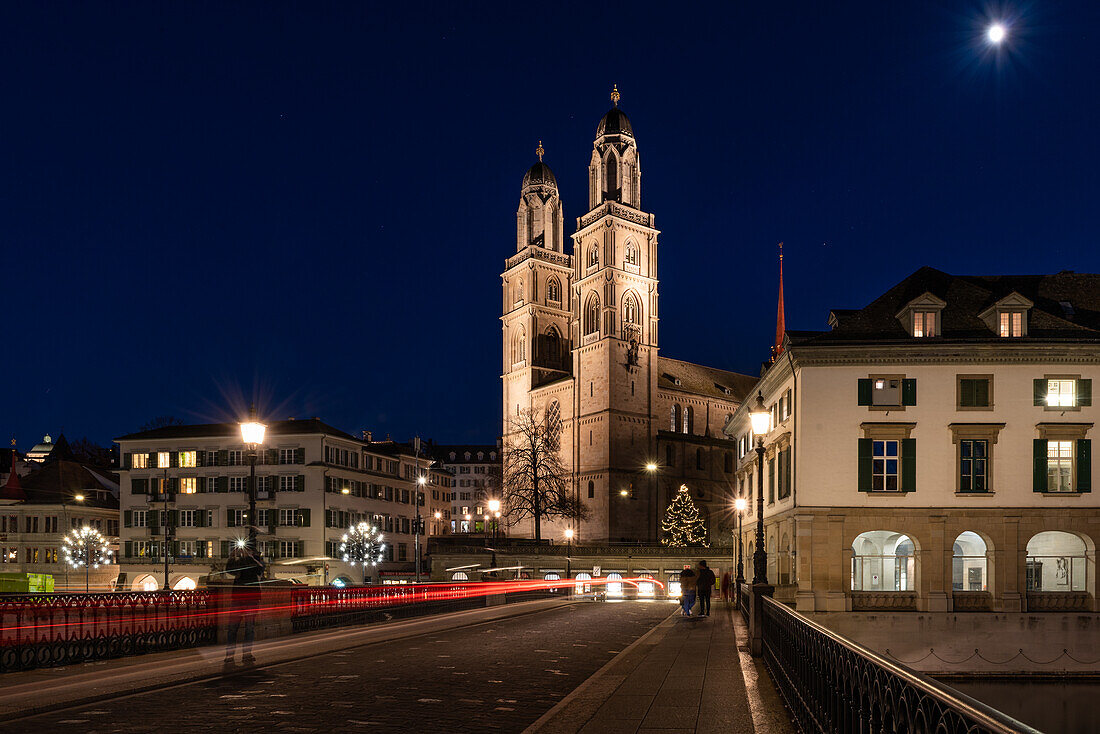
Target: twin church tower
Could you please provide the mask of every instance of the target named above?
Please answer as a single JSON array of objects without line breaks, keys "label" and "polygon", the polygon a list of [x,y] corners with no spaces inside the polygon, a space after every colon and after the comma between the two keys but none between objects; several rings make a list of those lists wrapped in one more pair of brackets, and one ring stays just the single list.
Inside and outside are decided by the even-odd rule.
[{"label": "twin church tower", "polygon": [[[507,259],[503,275],[503,434],[507,446],[515,417],[526,408],[561,424],[561,452],[576,497],[588,508],[587,518],[574,529],[580,542],[619,541],[657,542],[664,511],[680,484],[687,484],[703,511],[711,536],[730,527],[725,506],[730,503],[734,446],[720,430],[757,378],[659,356],[658,235],[653,214],[642,210],[640,156],[631,121],[620,108],[618,87],[611,94],[613,105],[598,124],[588,168],[588,206],[572,235],[572,254],[564,252],[564,219],[562,198],[540,141],[536,161],[524,176],[516,220],[516,253]],[[561,539],[570,522],[543,523],[543,537]],[[531,528],[520,525],[512,533],[529,536]]]}]

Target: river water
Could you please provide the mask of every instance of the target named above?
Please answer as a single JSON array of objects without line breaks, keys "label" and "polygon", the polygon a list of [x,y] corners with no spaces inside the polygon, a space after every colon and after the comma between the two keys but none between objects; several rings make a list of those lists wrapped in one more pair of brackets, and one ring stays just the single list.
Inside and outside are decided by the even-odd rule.
[{"label": "river water", "polygon": [[1100,731],[1100,681],[1085,681],[1029,680],[1024,678],[1006,679],[967,680],[953,679],[944,682],[960,691],[1047,734],[1094,734]]}]

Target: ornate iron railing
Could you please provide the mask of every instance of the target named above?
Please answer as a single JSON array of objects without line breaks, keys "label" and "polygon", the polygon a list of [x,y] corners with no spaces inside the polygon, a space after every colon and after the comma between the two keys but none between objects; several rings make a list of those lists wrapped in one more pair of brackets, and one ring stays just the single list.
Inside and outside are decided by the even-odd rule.
[{"label": "ornate iron railing", "polygon": [[1039,734],[1036,730],[953,689],[874,653],[834,633],[770,598],[763,598],[763,656],[774,681],[803,732],[949,734]]},{"label": "ornate iron railing", "polygon": [[503,597],[505,603],[554,595],[565,596],[572,594],[573,582],[515,581],[380,586],[343,588],[309,587],[213,587],[190,591],[78,594],[0,594],[0,673],[212,644],[217,640],[219,627],[240,615],[249,615],[266,637],[338,625],[357,624],[450,611],[483,605],[487,596]]}]

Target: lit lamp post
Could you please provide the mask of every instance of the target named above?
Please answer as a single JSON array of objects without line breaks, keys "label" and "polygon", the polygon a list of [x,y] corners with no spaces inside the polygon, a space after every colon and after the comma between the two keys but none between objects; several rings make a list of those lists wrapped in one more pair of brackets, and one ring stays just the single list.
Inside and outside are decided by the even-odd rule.
[{"label": "lit lamp post", "polygon": [[421,580],[421,553],[420,538],[422,519],[420,508],[420,500],[424,487],[427,482],[427,477],[423,475],[418,475],[414,492],[415,496],[414,498],[416,509],[415,521],[416,525],[414,539],[414,551],[416,568],[415,571],[415,580],[418,584]]},{"label": "lit lamp post", "polygon": [[[499,499],[490,499],[487,504],[490,515],[492,515],[496,518],[500,518],[500,513],[501,503]],[[492,536],[494,541],[498,538],[498,531],[499,519],[493,523],[492,530],[493,531]]]},{"label": "lit lamp post", "polygon": [[563,532],[567,541],[567,554],[566,558],[567,566],[567,578],[571,579],[571,545],[574,535],[574,531],[572,528],[568,528]]},{"label": "lit lamp post", "polygon": [[442,535],[441,526],[442,512],[438,511],[434,511],[433,517],[436,522],[436,534]]},{"label": "lit lamp post", "polygon": [[755,546],[753,558],[753,585],[767,585],[767,557],[765,547],[763,490],[764,486],[763,476],[764,470],[764,437],[770,429],[770,414],[762,399],[762,392],[758,392],[756,403],[750,413],[750,419],[752,431],[756,440],[757,464],[757,525]]},{"label": "lit lamp post", "polygon": [[735,508],[737,512],[738,524],[737,523],[738,533],[738,541],[737,545],[738,549],[738,554],[735,583],[737,588],[735,597],[739,606],[740,602],[740,592],[741,586],[744,582],[743,551],[742,519],[748,504],[746,499],[742,497],[738,497],[735,501]]},{"label": "lit lamp post", "polygon": [[659,467],[656,462],[651,461],[646,463],[645,469],[650,479],[650,489],[654,502],[654,536],[653,540],[654,544],[659,544],[659,526],[660,522],[659,515],[659,500],[655,483],[656,473]]},{"label": "lit lamp post", "polygon": [[248,490],[249,499],[248,522],[248,547],[251,552],[257,552],[256,499],[256,480],[255,469],[257,458],[257,448],[263,443],[266,426],[255,420],[255,413],[254,408],[250,411],[250,420],[240,424],[242,439],[248,450],[250,466],[250,472]]}]

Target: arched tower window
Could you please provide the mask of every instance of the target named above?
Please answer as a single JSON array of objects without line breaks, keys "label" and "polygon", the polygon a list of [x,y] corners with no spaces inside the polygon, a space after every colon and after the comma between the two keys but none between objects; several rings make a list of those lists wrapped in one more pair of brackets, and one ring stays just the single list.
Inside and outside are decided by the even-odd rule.
[{"label": "arched tower window", "polygon": [[681,406],[678,404],[673,404],[671,411],[671,431],[676,432],[680,430],[681,418]]},{"label": "arched tower window", "polygon": [[688,406],[684,412],[683,425],[683,432],[689,434],[694,434],[694,411],[692,406]]},{"label": "arched tower window", "polygon": [[638,248],[633,241],[629,241],[626,245],[625,256],[625,264],[637,266],[639,263],[640,257]]},{"label": "arched tower window", "polygon": [[593,244],[589,246],[587,262],[588,267],[595,267],[599,265],[599,253],[597,245]]},{"label": "arched tower window", "polygon": [[589,480],[587,490],[588,488],[588,498],[594,498],[594,482]]},{"label": "arched tower window", "polygon": [[551,325],[546,332],[546,358],[551,361],[552,365],[556,365],[560,361],[561,355],[561,338],[559,333],[555,327]]},{"label": "arched tower window", "polygon": [[640,321],[639,316],[639,309],[637,301],[632,294],[628,294],[624,299],[623,310],[623,324],[637,325]]},{"label": "arched tower window", "polygon": [[561,288],[560,281],[555,277],[551,276],[547,281],[546,288],[546,297],[548,302],[559,303],[561,302]]},{"label": "arched tower window", "polygon": [[589,297],[585,307],[584,328],[584,332],[586,335],[600,332],[600,308],[599,297],[593,293]]},{"label": "arched tower window", "polygon": [[547,409],[546,416],[547,424],[550,429],[555,432],[561,429],[560,403],[556,400],[552,400]]},{"label": "arched tower window", "polygon": [[526,352],[526,335],[524,329],[520,327],[513,339],[512,363],[517,364],[524,361]]},{"label": "arched tower window", "polygon": [[619,199],[618,162],[617,157],[612,149],[608,154],[605,161],[605,200]]},{"label": "arched tower window", "polygon": [[522,280],[518,280],[516,288],[516,302],[518,303],[524,301],[524,285]]}]

